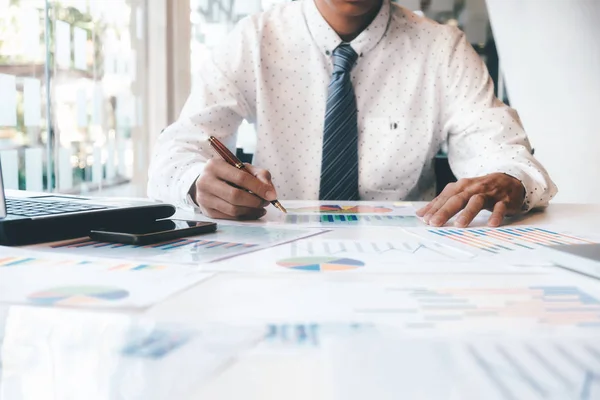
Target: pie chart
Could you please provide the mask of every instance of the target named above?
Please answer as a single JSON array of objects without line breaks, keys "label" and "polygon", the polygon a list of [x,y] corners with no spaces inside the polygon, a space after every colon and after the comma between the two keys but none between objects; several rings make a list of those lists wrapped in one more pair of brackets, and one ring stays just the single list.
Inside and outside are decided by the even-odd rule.
[{"label": "pie chart", "polygon": [[325,257],[297,257],[284,259],[277,261],[277,265],[291,269],[307,271],[339,271],[356,269],[365,266],[364,262],[354,259],[334,257]]},{"label": "pie chart", "polygon": [[380,206],[360,205],[323,205],[319,206],[305,207],[290,209],[287,211],[298,213],[310,213],[333,214],[364,214],[362,213],[373,214],[388,213],[394,211],[390,208]]},{"label": "pie chart", "polygon": [[28,296],[28,300],[39,305],[70,305],[74,306],[99,305],[123,299],[129,296],[129,292],[120,288],[104,286],[64,286],[49,289],[33,293]]}]

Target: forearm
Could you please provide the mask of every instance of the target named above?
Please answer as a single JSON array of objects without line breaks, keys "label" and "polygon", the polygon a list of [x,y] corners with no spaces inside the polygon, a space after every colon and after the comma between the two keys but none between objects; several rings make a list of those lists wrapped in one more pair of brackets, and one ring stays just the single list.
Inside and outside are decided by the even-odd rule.
[{"label": "forearm", "polygon": [[202,172],[207,161],[210,156],[207,152],[207,143],[205,135],[183,130],[180,123],[176,123],[163,131],[156,141],[154,152],[149,170],[148,196],[154,199],[179,205],[194,205],[188,199],[188,193],[197,178]]},{"label": "forearm", "polygon": [[524,147],[510,146],[515,147],[508,150],[504,149],[501,153],[487,153],[479,157],[466,161],[454,163],[453,171],[458,178],[466,178],[479,177],[494,173],[504,173],[517,179],[522,183],[525,190],[525,196],[522,207],[522,212],[527,212],[533,208],[546,206],[551,199],[556,195],[557,189],[547,172],[536,159],[532,157],[528,150]]},{"label": "forearm", "polygon": [[530,143],[515,111],[504,105],[499,104],[494,108],[480,111],[481,118],[476,118],[471,126],[466,127],[461,133],[450,134],[449,139],[449,156],[452,169],[457,178],[467,178],[483,176],[493,173],[505,173],[521,181],[525,189],[525,199],[523,205],[523,211],[528,211],[532,208],[546,206],[551,198],[556,194],[557,189],[546,170],[532,154]]}]

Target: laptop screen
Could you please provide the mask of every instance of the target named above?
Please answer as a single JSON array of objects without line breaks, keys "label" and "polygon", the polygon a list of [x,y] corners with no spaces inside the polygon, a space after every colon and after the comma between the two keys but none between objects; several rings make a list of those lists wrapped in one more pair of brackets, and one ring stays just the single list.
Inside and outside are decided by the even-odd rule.
[{"label": "laptop screen", "polygon": [[2,176],[2,172],[1,163],[0,166],[0,219],[2,219],[6,218],[7,214],[6,209],[5,199],[3,183]]}]

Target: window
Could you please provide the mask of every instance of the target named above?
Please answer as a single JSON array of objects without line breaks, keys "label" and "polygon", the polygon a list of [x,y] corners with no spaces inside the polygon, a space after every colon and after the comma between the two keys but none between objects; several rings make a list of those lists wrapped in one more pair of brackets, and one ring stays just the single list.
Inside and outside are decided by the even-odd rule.
[{"label": "window", "polygon": [[144,133],[145,115],[144,99],[147,79],[144,68],[146,4],[143,0],[0,0],[0,116],[0,155],[6,188],[69,193],[81,193],[124,182],[132,178],[137,155],[147,150],[136,147],[137,139]]}]

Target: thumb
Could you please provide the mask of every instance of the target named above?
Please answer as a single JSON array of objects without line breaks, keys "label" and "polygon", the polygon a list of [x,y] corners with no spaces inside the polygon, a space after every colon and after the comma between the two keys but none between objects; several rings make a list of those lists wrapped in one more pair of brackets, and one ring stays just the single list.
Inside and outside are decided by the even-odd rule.
[{"label": "thumb", "polygon": [[245,164],[245,168],[254,176],[260,181],[265,184],[266,188],[266,192],[264,198],[269,201],[276,200],[277,198],[277,193],[274,186],[272,182],[272,177],[269,171],[267,170],[256,167],[249,164]]}]

